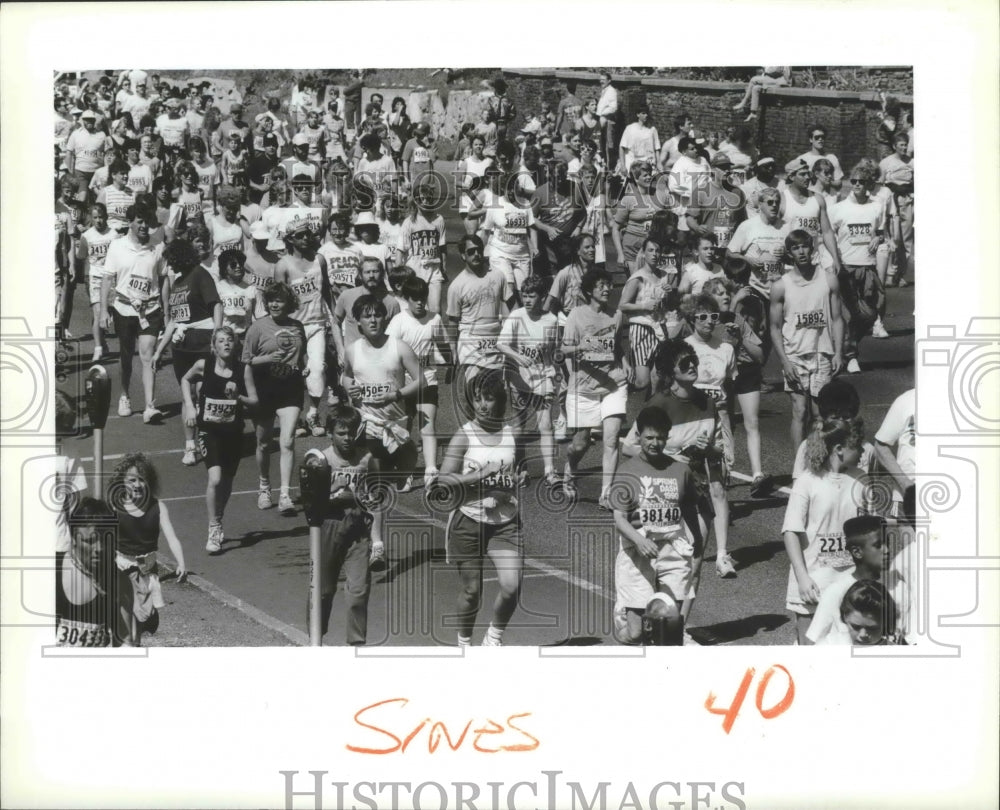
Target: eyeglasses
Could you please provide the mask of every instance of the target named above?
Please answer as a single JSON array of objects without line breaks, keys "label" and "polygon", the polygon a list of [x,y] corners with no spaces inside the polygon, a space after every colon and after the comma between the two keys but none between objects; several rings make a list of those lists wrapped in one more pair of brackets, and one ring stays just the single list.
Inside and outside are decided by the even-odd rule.
[{"label": "eyeglasses", "polygon": [[720,316],[719,313],[698,313],[695,315],[695,319],[700,322],[710,321],[712,323],[716,323],[719,319]]}]

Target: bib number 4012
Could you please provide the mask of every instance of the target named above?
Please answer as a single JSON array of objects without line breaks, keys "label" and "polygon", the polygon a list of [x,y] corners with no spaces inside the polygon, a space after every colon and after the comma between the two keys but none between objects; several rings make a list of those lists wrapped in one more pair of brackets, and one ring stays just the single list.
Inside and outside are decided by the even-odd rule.
[{"label": "bib number 4012", "polygon": [[[758,683],[755,702],[758,711],[764,719],[773,719],[786,711],[791,705],[794,699],[795,691],[794,680],[786,668],[779,664],[768,668]],[[716,695],[710,691],[704,706],[710,713],[724,716],[722,727],[726,734],[730,733],[733,725],[741,709],[755,674],[755,668],[748,668],[730,706],[725,708],[715,708]],[[786,681],[786,689],[783,697],[768,708],[763,707],[770,681],[776,670],[780,670],[784,674]]]}]

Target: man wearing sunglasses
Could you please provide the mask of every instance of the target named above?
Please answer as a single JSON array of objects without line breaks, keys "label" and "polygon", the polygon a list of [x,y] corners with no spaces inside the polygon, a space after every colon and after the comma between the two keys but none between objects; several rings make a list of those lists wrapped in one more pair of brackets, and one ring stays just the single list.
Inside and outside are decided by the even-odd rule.
[{"label": "man wearing sunglasses", "polygon": [[850,173],[851,194],[832,208],[830,218],[835,235],[842,270],[839,278],[844,307],[845,331],[843,345],[843,353],[848,374],[861,372],[858,360],[858,345],[861,339],[870,333],[884,302],[884,290],[876,270],[876,256],[879,246],[886,241],[886,205],[871,194],[878,176],[878,169],[872,161],[861,161]]},{"label": "man wearing sunglasses", "polygon": [[821,158],[827,159],[834,166],[834,187],[839,189],[843,183],[844,173],[836,156],[826,150],[826,143],[827,133],[824,127],[816,125],[809,129],[810,150],[800,155],[799,159],[804,160],[811,170],[815,162]]},{"label": "man wearing sunglasses", "polygon": [[743,222],[736,228],[727,251],[727,258],[738,256],[749,264],[751,270],[749,282],[750,290],[759,296],[765,306],[769,304],[771,283],[782,276],[784,257],[784,240],[789,228],[780,215],[781,193],[776,189],[766,188],[757,195],[758,215]]}]

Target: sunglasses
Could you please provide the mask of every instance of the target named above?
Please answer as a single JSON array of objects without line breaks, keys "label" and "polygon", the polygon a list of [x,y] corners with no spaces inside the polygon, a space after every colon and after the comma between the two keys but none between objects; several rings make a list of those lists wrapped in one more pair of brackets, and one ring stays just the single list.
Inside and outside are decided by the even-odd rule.
[{"label": "sunglasses", "polygon": [[466,250],[462,254],[468,256],[477,255],[481,253],[481,249],[477,248],[470,248]]},{"label": "sunglasses", "polygon": [[811,140],[825,140],[825,135],[813,135]]},{"label": "sunglasses", "polygon": [[852,178],[848,182],[853,186],[863,186],[865,183],[864,179]]},{"label": "sunglasses", "polygon": [[699,362],[695,356],[678,361],[677,366],[678,370],[685,372],[693,371],[698,368]]},{"label": "sunglasses", "polygon": [[699,313],[695,315],[695,319],[700,322],[710,321],[712,323],[716,323],[719,319],[720,316],[719,313]]}]

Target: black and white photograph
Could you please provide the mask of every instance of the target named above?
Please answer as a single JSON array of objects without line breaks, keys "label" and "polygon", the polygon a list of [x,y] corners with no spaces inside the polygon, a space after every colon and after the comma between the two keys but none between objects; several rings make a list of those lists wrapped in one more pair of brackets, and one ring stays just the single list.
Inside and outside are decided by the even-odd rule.
[{"label": "black and white photograph", "polygon": [[[982,195],[997,174],[996,98],[953,98],[954,76],[976,69],[996,88],[997,55],[970,23],[994,12],[927,10],[905,24],[913,42],[809,49],[784,38],[822,30],[821,6],[782,24],[768,49],[751,47],[758,15],[785,15],[775,3],[735,12],[747,34],[674,45],[602,48],[600,11],[624,38],[687,19],[646,4],[587,7],[589,24],[517,4],[385,3],[184,5],[106,6],[78,18],[80,32],[162,31],[175,45],[59,49],[75,18],[39,8],[37,21],[4,12],[3,115],[3,617],[6,693],[30,696],[16,712],[5,702],[5,765],[43,782],[7,784],[13,806],[760,808],[842,806],[987,807],[994,798],[998,596],[995,492],[1000,320],[996,314],[995,200]],[[83,725],[146,701],[132,733],[183,782],[143,796],[137,770],[117,794],[89,752],[45,765],[42,727],[22,726],[43,690],[74,683],[91,698],[61,709]],[[929,728],[955,714],[960,670],[990,673],[964,696],[965,747],[984,738],[968,774],[945,764],[892,792],[873,775],[907,766],[906,746],[931,733],[908,708],[934,683]],[[855,782],[780,760],[810,745],[841,774],[862,767],[849,748],[872,717],[892,753]],[[184,48],[184,38],[226,24],[256,33],[262,59],[237,46]],[[426,24],[439,36],[382,51],[370,37],[409,39]],[[868,13],[880,39],[897,12],[874,2]],[[942,67],[921,48],[935,22],[942,37]],[[839,36],[852,41],[866,23],[838,10]],[[54,248],[54,289],[35,253]],[[495,26],[495,48],[463,35]],[[749,65],[767,55],[792,64]],[[212,775],[213,750],[227,777]]]}]

